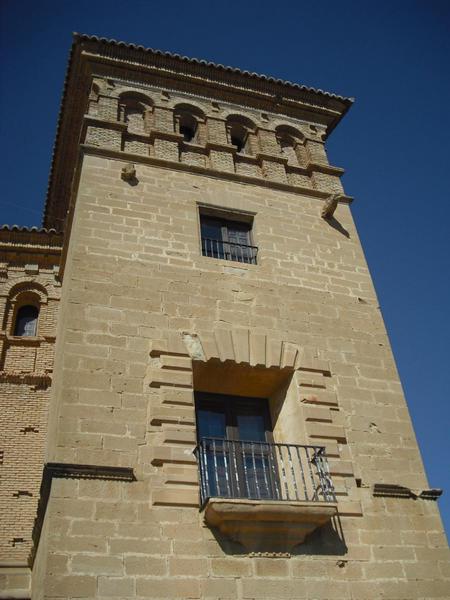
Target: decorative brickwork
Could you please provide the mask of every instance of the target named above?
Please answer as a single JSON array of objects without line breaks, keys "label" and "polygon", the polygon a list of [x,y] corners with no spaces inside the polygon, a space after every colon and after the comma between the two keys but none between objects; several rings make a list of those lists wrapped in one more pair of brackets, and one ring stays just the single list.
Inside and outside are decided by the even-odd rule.
[{"label": "decorative brickwork", "polygon": [[[328,163],[322,139],[325,134],[325,128],[310,129],[305,123],[297,124],[295,129],[289,119],[282,123],[276,115],[240,109],[239,114],[227,103],[206,102],[204,98],[195,98],[195,105],[187,104],[183,95],[172,92],[169,97],[161,96],[155,88],[147,87],[144,95],[141,88],[132,88],[117,81],[109,88],[110,104],[105,104],[107,97],[103,98],[103,109],[91,102],[89,112],[92,124],[87,128],[85,142],[87,146],[94,146],[144,156],[153,156],[165,160],[197,166],[203,169],[232,172],[254,178],[259,178],[303,188],[313,188],[324,193],[343,192],[339,179],[343,173],[343,169],[336,169],[337,175],[330,175],[315,170]],[[180,112],[199,121],[194,149],[172,134],[179,133]],[[125,122],[125,108],[121,109],[125,98],[142,98],[140,116],[135,109],[121,135],[117,129],[117,121]],[[245,154],[236,154],[231,142],[233,123],[244,123],[246,142]],[[289,131],[292,142],[292,156],[283,143],[283,133]],[[302,177],[294,177],[292,168],[302,167]],[[106,89],[105,81],[97,78],[94,85]],[[130,133],[142,133],[142,139],[134,140],[130,137]],[[209,144],[220,144],[223,148],[211,147],[208,152]],[[95,126],[96,120],[101,123],[101,127]],[[152,106],[152,113],[146,107]]]}]

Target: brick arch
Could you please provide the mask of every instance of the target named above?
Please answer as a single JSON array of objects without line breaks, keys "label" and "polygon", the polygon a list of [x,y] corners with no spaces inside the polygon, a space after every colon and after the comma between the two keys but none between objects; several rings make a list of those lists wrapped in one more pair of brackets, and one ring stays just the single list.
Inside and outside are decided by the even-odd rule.
[{"label": "brick arch", "polygon": [[238,124],[244,127],[249,131],[256,131],[257,124],[256,124],[255,120],[248,116],[243,114],[239,113],[232,112],[226,116],[226,121],[228,125],[233,124]]},{"label": "brick arch", "polygon": [[305,138],[304,134],[297,128],[289,124],[284,122],[279,122],[275,127],[275,131],[277,135],[286,135],[291,137],[297,140],[304,140]]},{"label": "brick arch", "polygon": [[146,93],[141,92],[131,88],[122,88],[118,94],[119,102],[122,102],[127,99],[132,99],[145,104],[150,107],[154,106],[154,100]]},{"label": "brick arch", "polygon": [[190,102],[178,101],[174,104],[173,109],[174,113],[181,112],[186,112],[190,113],[194,116],[202,119],[206,119],[206,113],[204,108],[200,104],[190,100],[188,101]]},{"label": "brick arch", "polygon": [[23,279],[19,281],[16,281],[5,286],[5,291],[4,295],[7,296],[10,302],[16,302],[19,296],[26,293],[35,293],[39,298],[39,304],[47,304],[49,293],[45,285],[42,284],[31,279]]},{"label": "brick arch", "polygon": [[228,121],[230,119],[234,120],[235,119],[243,121],[251,122],[252,126],[256,127],[261,126],[262,122],[260,118],[257,114],[250,112],[246,112],[240,109],[238,113],[235,106],[230,106],[228,107],[224,107],[221,113],[221,117]]},{"label": "brick arch", "polygon": [[3,326],[7,331],[12,332],[14,325],[18,309],[25,304],[36,304],[39,309],[39,317],[41,320],[45,318],[45,312],[41,309],[48,305],[48,291],[46,286],[30,279],[24,278],[24,279],[6,284],[4,291],[4,296],[6,300],[3,317]]}]

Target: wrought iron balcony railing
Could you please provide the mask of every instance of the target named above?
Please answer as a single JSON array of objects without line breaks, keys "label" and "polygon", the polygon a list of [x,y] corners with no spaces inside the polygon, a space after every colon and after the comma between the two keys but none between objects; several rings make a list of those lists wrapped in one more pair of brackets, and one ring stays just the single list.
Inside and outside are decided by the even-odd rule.
[{"label": "wrought iron balcony railing", "polygon": [[279,444],[251,441],[239,441],[216,438],[202,438],[195,450],[199,468],[201,505],[205,505],[209,498],[223,498],[261,500],[335,502],[336,498],[329,470],[324,447],[303,445]]},{"label": "wrought iron balcony railing", "polygon": [[203,256],[207,256],[227,260],[250,264],[256,264],[258,248],[254,246],[223,241],[202,237],[202,252]]}]

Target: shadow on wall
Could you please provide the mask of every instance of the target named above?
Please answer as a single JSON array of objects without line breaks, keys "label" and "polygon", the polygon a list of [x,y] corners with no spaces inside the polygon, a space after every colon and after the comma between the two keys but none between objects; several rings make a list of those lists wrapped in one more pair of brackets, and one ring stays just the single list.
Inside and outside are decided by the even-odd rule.
[{"label": "shadow on wall", "polygon": [[[266,553],[283,554],[294,556],[344,556],[348,551],[339,517],[332,517],[330,522],[317,529],[306,538],[304,542],[298,545],[288,552],[281,553],[279,548],[272,548],[269,543],[264,546],[262,553]],[[222,534],[218,529],[214,527],[210,529],[219,545],[224,553],[230,555],[243,556],[249,554],[248,550],[239,543],[233,541],[228,537]]]},{"label": "shadow on wall", "polygon": [[324,219],[327,224],[334,229],[345,236],[345,237],[350,238],[350,233],[341,225],[339,221],[333,217],[328,217],[330,218]]}]

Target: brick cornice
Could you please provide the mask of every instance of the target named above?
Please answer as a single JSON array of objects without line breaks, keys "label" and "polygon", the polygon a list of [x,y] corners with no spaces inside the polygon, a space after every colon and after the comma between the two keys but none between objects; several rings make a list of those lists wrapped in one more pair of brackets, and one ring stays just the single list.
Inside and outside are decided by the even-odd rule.
[{"label": "brick cornice", "polygon": [[210,63],[128,44],[91,36],[76,34],[71,48],[55,142],[43,223],[63,229],[66,225],[66,219],[71,196],[76,190],[76,176],[79,144],[83,118],[87,105],[92,76],[96,70],[104,71],[106,76],[112,77],[126,73],[127,78],[149,81],[159,87],[181,89],[191,93],[200,90],[215,99],[227,96],[237,104],[248,102],[256,107],[282,114],[299,115],[302,110],[322,121],[330,133],[350,107],[354,100],[304,86]]}]

